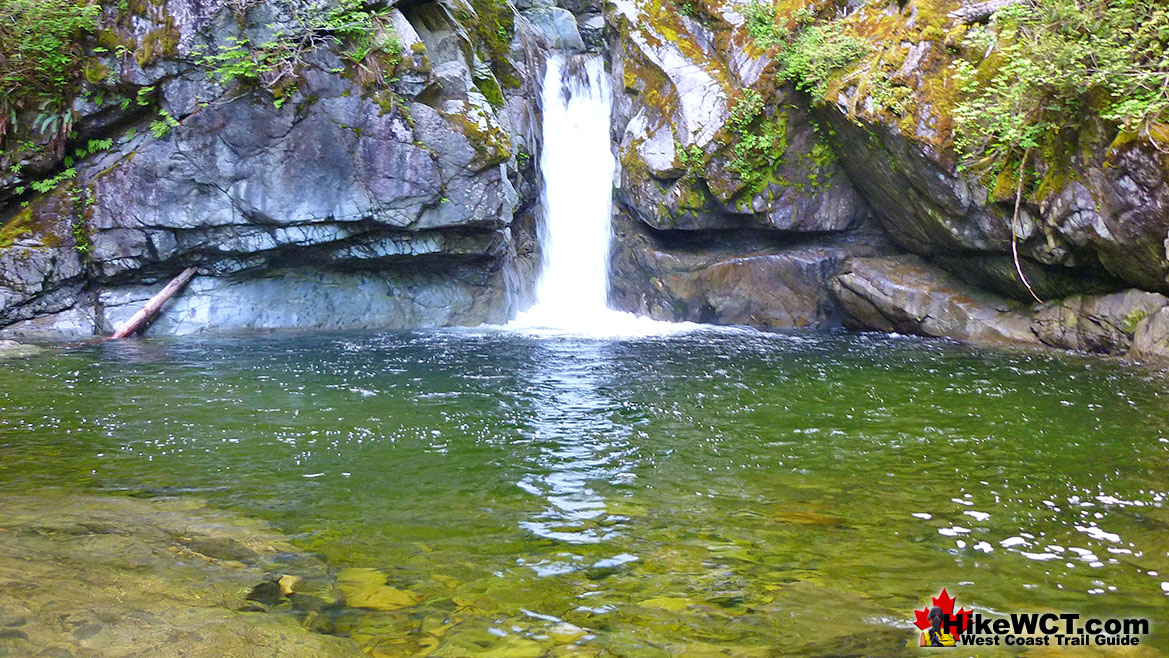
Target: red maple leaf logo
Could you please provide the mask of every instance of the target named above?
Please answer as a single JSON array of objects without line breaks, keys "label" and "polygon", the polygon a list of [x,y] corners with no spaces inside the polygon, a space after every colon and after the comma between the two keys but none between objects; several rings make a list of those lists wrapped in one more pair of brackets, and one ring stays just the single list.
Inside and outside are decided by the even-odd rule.
[{"label": "red maple leaf logo", "polygon": [[956,598],[950,597],[944,587],[939,596],[931,598],[932,604],[921,610],[915,609],[915,625],[922,630],[930,629],[929,612],[931,606],[939,606],[948,619],[957,618],[959,625],[958,631],[962,633],[969,625],[972,611],[967,611],[963,606],[955,616],[954,609]]}]

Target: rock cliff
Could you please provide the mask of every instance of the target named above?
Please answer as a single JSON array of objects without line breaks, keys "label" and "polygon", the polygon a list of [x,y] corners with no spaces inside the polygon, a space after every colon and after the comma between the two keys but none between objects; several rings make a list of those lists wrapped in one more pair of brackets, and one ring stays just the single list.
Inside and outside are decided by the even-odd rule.
[{"label": "rock cliff", "polygon": [[[87,30],[73,34],[77,78],[57,88],[58,98],[8,99],[15,120],[8,123],[0,188],[4,228],[0,238],[0,324],[9,335],[106,333],[123,321],[170,276],[192,264],[200,273],[149,331],[159,333],[286,327],[412,327],[504,321],[529,292],[538,252],[540,112],[537,102],[546,50],[569,30],[551,21],[545,29],[503,0],[392,3],[312,0],[160,0],[106,3]],[[564,9],[543,8],[544,14],[569,16]]]},{"label": "rock cliff", "polygon": [[[616,0],[608,6],[614,82],[621,92],[614,108],[614,139],[622,168],[616,194],[613,299],[620,307],[664,318],[785,326],[844,326],[949,337],[972,342],[1044,345],[1141,356],[1169,354],[1162,325],[1169,270],[1169,164],[1158,141],[1162,124],[1148,120],[1137,130],[1091,103],[1043,125],[1035,144],[979,153],[995,166],[973,167],[971,125],[997,137],[969,109],[999,110],[973,90],[1004,73],[1006,52],[1018,54],[1028,20],[1011,13],[1017,2],[964,3],[957,0],[720,2],[689,0]],[[1038,15],[1058,2],[1045,1],[1026,8]],[[1147,20],[1165,21],[1163,10]]]},{"label": "rock cliff", "polygon": [[[615,89],[611,132],[619,166],[614,192],[611,300],[617,307],[662,319],[791,327],[846,327],[919,333],[975,342],[1041,345],[1149,357],[1169,355],[1169,200],[1166,110],[1140,85],[1169,77],[1151,53],[1165,52],[1169,13],[1148,0],[1118,8],[1093,0],[1071,21],[1063,0],[518,0],[129,0],[118,2],[3,0],[57,34],[64,50],[41,71],[1,90],[0,331],[9,335],[106,333],[128,317],[165,279],[193,264],[200,273],[149,331],[163,333],[278,327],[415,327],[504,321],[528,299],[539,259],[540,183],[540,82],[549,49],[604,52]],[[52,14],[50,6],[75,9],[71,24]]]}]

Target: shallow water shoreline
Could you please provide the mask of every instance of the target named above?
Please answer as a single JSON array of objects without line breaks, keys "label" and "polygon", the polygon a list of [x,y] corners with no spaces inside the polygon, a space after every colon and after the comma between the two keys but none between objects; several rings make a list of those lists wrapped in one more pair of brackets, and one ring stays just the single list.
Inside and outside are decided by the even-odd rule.
[{"label": "shallow water shoreline", "polygon": [[[348,638],[349,650],[384,656],[637,656],[901,655],[912,633],[913,612],[944,587],[964,605],[992,614],[1037,609],[1151,617],[1163,608],[1166,561],[1166,383],[1163,377],[1113,359],[1032,352],[993,352],[909,337],[719,330],[628,340],[524,334],[487,330],[114,341],[11,360],[0,390],[0,504],[44,511],[48,521],[14,516],[9,560],[33,554],[51,559],[21,585],[30,609],[61,611],[87,630],[40,630],[44,645],[92,656],[136,629],[94,616],[69,583],[85,580],[102,596],[113,574],[138,594],[136,609],[163,616],[162,629],[194,606],[203,623],[162,634],[213,645],[227,641],[197,629],[248,620],[259,652],[277,637]],[[249,550],[188,535],[207,521],[248,530],[232,540],[246,548],[255,518],[265,539]],[[119,552],[143,555],[144,568],[109,558]],[[23,634],[33,638],[37,616],[22,612]],[[289,595],[273,578],[301,576]],[[117,494],[99,503],[69,493]],[[1148,645],[1169,646],[1156,626]]]},{"label": "shallow water shoreline", "polygon": [[0,656],[96,657],[136,655],[169,657],[278,656],[339,658],[364,655],[353,640],[316,633],[304,627],[290,609],[268,611],[264,601],[250,600],[286,572],[303,581],[325,581],[329,572],[322,562],[297,550],[287,539],[260,521],[209,507],[195,498],[146,499],[45,490],[0,497],[0,623]]}]

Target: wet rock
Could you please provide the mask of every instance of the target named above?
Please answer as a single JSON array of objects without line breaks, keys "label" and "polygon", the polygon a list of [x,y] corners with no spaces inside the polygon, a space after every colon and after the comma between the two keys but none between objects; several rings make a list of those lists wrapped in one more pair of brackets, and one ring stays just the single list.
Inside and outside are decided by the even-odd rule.
[{"label": "wet rock", "polygon": [[849,317],[846,324],[856,327],[947,338],[984,345],[1038,345],[1040,340],[1031,332],[1029,319],[1015,312],[1015,304],[967,285],[916,257],[905,256],[896,258],[856,258],[846,261],[842,271],[831,283],[832,292]]},{"label": "wet rock", "polygon": [[535,7],[526,11],[522,14],[537,27],[541,30],[551,45],[558,50],[573,51],[585,51],[585,44],[578,30],[576,19],[568,10],[557,7]]},{"label": "wet rock", "polygon": [[1134,332],[1130,356],[1140,359],[1149,359],[1162,361],[1169,360],[1169,306],[1159,310],[1140,322]]},{"label": "wet rock", "polygon": [[599,14],[584,14],[577,17],[578,27],[582,40],[587,50],[591,52],[601,52],[604,46],[604,31],[605,25],[603,16]]},{"label": "wet rock", "polygon": [[[296,86],[279,104],[266,92],[218,85],[197,64],[196,49],[246,38],[261,44],[279,29],[296,31],[299,4],[271,1],[232,5],[169,0],[144,8],[140,28],[160,30],[174,39],[174,52],[148,64],[109,61],[113,88],[87,89],[86,98],[111,98],[143,88],[148,105],[128,104],[131,114],[115,114],[106,100],[85,107],[77,127],[95,138],[111,137],[112,147],[78,161],[76,181],[42,197],[19,214],[0,207],[5,224],[0,243],[0,327],[13,335],[91,334],[115,325],[161,281],[193,263],[201,268],[195,284],[162,313],[177,309],[186,314],[178,321],[156,323],[153,333],[309,326],[407,327],[506,321],[531,287],[535,224],[532,218],[539,196],[539,172],[527,162],[538,159],[541,134],[537,101],[547,43],[530,20],[516,14],[514,39],[489,62],[477,55],[465,16],[434,3],[397,8],[389,14],[405,52],[399,66],[372,79],[349,72],[340,45],[322,41],[302,56]],[[152,135],[145,113],[155,101],[178,121],[163,135]],[[550,9],[549,25],[578,40],[575,18],[563,9]],[[336,289],[357,290],[350,304]],[[84,219],[75,212],[84,196]]]},{"label": "wet rock", "polygon": [[245,598],[249,601],[253,601],[260,604],[265,607],[270,607],[278,605],[284,601],[284,593],[278,582],[266,580],[253,587]]},{"label": "wet rock", "polygon": [[1128,287],[1169,293],[1169,263],[1164,242],[1169,228],[1169,171],[1163,166],[1163,155],[1148,140],[1127,138],[1099,119],[1089,117],[1079,135],[1076,153],[1057,163],[1032,157],[1030,167],[1043,182],[1041,192],[1029,193],[1022,204],[1016,227],[1012,228],[1014,207],[1011,181],[995,181],[958,170],[951,130],[947,127],[951,119],[935,111],[944,101],[933,98],[948,70],[948,51],[925,42],[910,44],[902,69],[894,77],[911,91],[906,104],[915,109],[917,121],[893,121],[875,106],[868,90],[853,84],[839,91],[834,103],[825,103],[815,114],[833,129],[828,132],[843,165],[893,239],[904,249],[923,255],[979,252],[997,257],[1010,253],[1013,232],[1021,255],[1040,264],[1072,266],[1098,264]]},{"label": "wet rock", "polygon": [[255,551],[236,540],[230,537],[210,536],[191,539],[184,542],[187,547],[206,556],[221,560],[229,560],[242,561],[255,559],[258,555]]},{"label": "wet rock", "polygon": [[557,644],[571,644],[582,638],[586,635],[586,631],[579,627],[569,623],[558,623],[550,629],[547,633]]},{"label": "wet rock", "polygon": [[83,271],[82,261],[72,229],[73,204],[67,192],[63,191],[40,198],[7,220],[0,238],[0,327],[48,314],[60,312],[72,306],[81,294]]},{"label": "wet rock", "polygon": [[337,588],[345,597],[345,605],[354,608],[364,608],[385,611],[392,611],[414,606],[419,603],[417,596],[410,592],[387,585],[387,575],[380,571],[372,568],[346,568],[337,573]]},{"label": "wet rock", "polygon": [[[697,21],[649,2],[621,0],[608,8],[615,91],[614,132],[621,167],[618,211],[662,232],[694,231],[747,234],[759,230],[848,233],[863,225],[870,208],[895,248],[878,252],[891,256],[907,250],[950,272],[947,278],[921,261],[903,261],[905,268],[859,269],[841,276],[838,297],[847,297],[856,325],[993,343],[1037,344],[1122,354],[1137,340],[1126,314],[1140,314],[1157,305],[1156,297],[1129,308],[1108,295],[1131,288],[1169,294],[1169,174],[1162,154],[1145,139],[1116,133],[1115,127],[1091,118],[1062,163],[1047,162],[1051,154],[1032,153],[1031,166],[1039,185],[1029,188],[1015,223],[1010,180],[991,181],[956,166],[952,118],[939,108],[951,107],[949,65],[954,52],[914,27],[923,18],[913,4],[900,14],[860,1],[848,6],[902,36],[889,41],[831,83],[823,98],[775,85],[767,70],[773,60],[749,45],[745,18],[731,7]],[[711,277],[709,268],[694,262],[700,249],[675,249],[679,240],[658,242],[638,257],[622,246],[615,249],[615,295],[621,305],[663,317],[716,318],[714,310],[743,289],[743,275]],[[1018,247],[1025,276],[1040,297],[1053,303],[1034,312],[1011,302],[1032,303],[1032,296],[1014,271],[1012,243]],[[876,76],[887,76],[897,92],[909,94],[895,111],[876,98]],[[768,240],[755,232],[756,244],[742,246],[738,270],[759,259],[757,247]],[[750,120],[743,120],[742,109],[751,93],[762,103]],[[792,294],[759,301],[779,315]],[[696,301],[705,311],[680,310],[684,300]],[[1153,345],[1158,323],[1151,320],[1144,330]],[[894,67],[882,69],[882,60],[895,51]],[[762,139],[762,153],[749,150]]]},{"label": "wet rock", "polygon": [[303,579],[299,576],[288,574],[283,574],[276,581],[282,593],[286,596],[292,596],[294,587]]},{"label": "wet rock", "polygon": [[34,345],[23,344],[12,340],[0,340],[0,358],[14,358],[30,356],[42,352],[44,349]]},{"label": "wet rock", "polygon": [[614,130],[621,167],[618,195],[636,218],[657,229],[695,230],[768,228],[787,231],[841,231],[858,225],[868,213],[867,206],[846,176],[799,95],[789,88],[764,84],[767,56],[744,48],[743,38],[722,33],[679,12],[660,11],[652,3],[616,2],[610,14],[615,89]]},{"label": "wet rock", "polygon": [[[314,633],[302,627],[289,606],[262,615],[237,613],[257,582],[270,584],[283,600],[279,584],[269,579],[268,572],[284,556],[298,554],[288,541],[259,522],[205,507],[197,501],[83,496],[48,492],[31,495],[5,495],[0,502],[5,510],[0,526],[0,620],[25,620],[18,626],[0,627],[0,647],[12,647],[15,655],[82,655],[96,658],[132,655],[171,657],[270,656],[340,657],[364,655],[352,640]],[[223,538],[259,556],[256,565],[231,567],[225,562],[190,550],[180,537],[202,539],[205,546]],[[305,557],[296,561],[302,577],[321,583],[329,581],[325,565]],[[100,533],[84,532],[89,526],[104,530]]]},{"label": "wet rock", "polygon": [[[747,46],[743,17],[728,10],[722,28],[649,3],[632,0],[614,3],[608,10],[614,84],[613,126],[620,166],[611,268],[611,301],[619,308],[662,319],[791,327],[839,325],[841,316],[826,284],[846,257],[877,254],[876,248],[889,242],[868,229],[869,208],[840,166],[801,97],[790,88],[773,86],[764,72],[770,58]],[[748,117],[744,106],[756,107]]]},{"label": "wet rock", "polygon": [[1157,313],[1169,303],[1169,299],[1160,294],[1133,290],[1101,296],[1074,296],[1041,306],[1034,311],[1033,324],[1034,333],[1047,345],[1061,348],[1112,354],[1126,354],[1133,345],[1134,335],[1143,322]]},{"label": "wet rock", "polygon": [[558,5],[577,15],[593,13],[592,14],[600,13],[603,9],[604,3],[600,0],[558,0]]},{"label": "wet rock", "polygon": [[[274,329],[304,326],[328,329],[405,328],[438,324],[475,324],[481,321],[504,322],[508,312],[503,269],[470,264],[454,267],[414,261],[413,272],[407,263],[385,269],[379,274],[340,271],[310,267],[266,271],[265,276],[197,277],[173,300],[146,333],[180,335],[212,331],[251,329]],[[147,286],[127,286],[103,293],[99,298],[103,313],[103,328],[108,331],[126,321],[161,286],[162,282]],[[461,278],[455,285],[449,279],[453,273]]]},{"label": "wet rock", "polygon": [[[1126,286],[1097,265],[1087,264],[1077,267],[1067,267],[1056,265],[1046,265],[1027,259],[1020,259],[1020,266],[1028,283],[1035,294],[1043,300],[1053,300],[1077,294],[1100,294],[1122,290]],[[938,254],[930,257],[930,262],[939,266],[959,279],[1020,302],[1030,303],[1034,301],[1032,294],[1020,279],[1013,257],[1006,255],[1001,256],[954,254]]]},{"label": "wet rock", "polygon": [[984,292],[911,255],[892,258],[860,258],[849,260],[831,285],[834,294],[850,318],[847,324],[863,328],[949,338],[981,345],[1035,345],[1119,355],[1156,355],[1162,342],[1159,319],[1169,300],[1161,294],[1132,290],[1105,295],[1079,295],[1031,307]]},{"label": "wet rock", "polygon": [[[861,191],[892,239],[902,248],[920,254],[972,251],[1008,252],[1010,243],[1010,222],[1002,217],[993,205],[988,205],[985,188],[954,173],[947,163],[938,160],[931,149],[880,125],[856,124],[835,108],[823,108],[816,114],[832,126],[835,152],[841,154],[841,164]],[[1024,217],[1025,228],[1034,226],[1029,217]]]},{"label": "wet rock", "polygon": [[837,327],[843,318],[827,286],[847,258],[877,253],[873,245],[826,240],[778,240],[773,236],[756,233],[705,233],[688,236],[646,229],[633,220],[619,217],[615,222],[615,236],[611,266],[611,301],[614,307],[663,320],[784,327]]}]

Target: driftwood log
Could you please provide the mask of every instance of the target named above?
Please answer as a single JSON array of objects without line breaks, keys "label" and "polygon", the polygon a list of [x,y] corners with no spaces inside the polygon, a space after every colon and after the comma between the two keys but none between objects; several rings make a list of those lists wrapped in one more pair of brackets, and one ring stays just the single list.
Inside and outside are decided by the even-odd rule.
[{"label": "driftwood log", "polygon": [[173,279],[158,293],[149,299],[147,303],[113,334],[109,339],[123,339],[145,328],[166,302],[184,286],[196,274],[197,268],[192,266],[187,268]]}]

